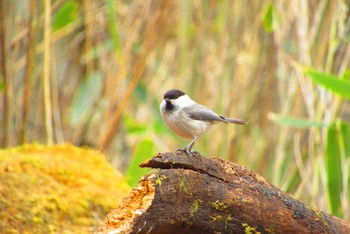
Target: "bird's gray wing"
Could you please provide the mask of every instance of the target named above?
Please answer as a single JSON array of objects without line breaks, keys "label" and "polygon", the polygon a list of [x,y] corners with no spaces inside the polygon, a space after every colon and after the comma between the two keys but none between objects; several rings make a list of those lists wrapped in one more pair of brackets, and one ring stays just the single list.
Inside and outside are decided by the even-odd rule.
[{"label": "bird's gray wing", "polygon": [[208,121],[212,121],[227,122],[224,117],[221,116],[209,109],[204,106],[198,104],[194,104],[183,108],[183,110],[189,118],[196,120]]}]

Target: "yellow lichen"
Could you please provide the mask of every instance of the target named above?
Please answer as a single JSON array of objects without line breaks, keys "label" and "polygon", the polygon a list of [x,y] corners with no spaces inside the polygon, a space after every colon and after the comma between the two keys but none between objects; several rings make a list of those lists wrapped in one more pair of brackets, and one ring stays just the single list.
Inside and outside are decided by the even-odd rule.
[{"label": "yellow lichen", "polygon": [[185,178],[179,178],[179,189],[183,191],[187,194],[191,195],[190,188],[188,187],[190,187],[189,183],[185,181]]},{"label": "yellow lichen", "polygon": [[167,176],[163,175],[159,177],[157,177],[156,181],[156,185],[161,185],[162,184],[162,180],[166,179],[166,177]]},{"label": "yellow lichen", "polygon": [[315,209],[317,208],[312,207],[310,208],[308,209],[310,209],[315,212],[315,213],[317,217],[317,221],[320,220],[321,220],[321,221],[326,228],[328,225],[322,212],[322,211]]},{"label": "yellow lichen", "polygon": [[190,210],[191,208],[191,217],[197,212],[199,208],[202,201],[200,199],[196,199],[192,204]]},{"label": "yellow lichen", "polygon": [[212,220],[210,221],[213,222],[214,222],[222,220],[224,218],[220,215],[213,215],[215,216],[210,216]]},{"label": "yellow lichen", "polygon": [[225,220],[225,227],[227,230],[228,222],[231,221],[232,221],[231,213],[230,215],[229,213]]},{"label": "yellow lichen", "polygon": [[226,209],[227,207],[228,209],[228,205],[225,204],[225,203],[217,201],[216,200],[213,204],[212,202],[212,206],[217,210],[221,210],[221,211]]},{"label": "yellow lichen", "polygon": [[15,148],[0,150],[0,230],[5,233],[86,233],[101,225],[108,211],[117,206],[120,201],[129,193],[129,188],[126,184],[122,175],[110,166],[103,155],[95,150],[78,148],[71,145],[46,146],[34,145],[26,145]]},{"label": "yellow lichen", "polygon": [[245,229],[245,233],[248,234],[260,234],[260,232],[255,229],[256,228],[251,227],[246,223],[242,223],[242,225]]}]

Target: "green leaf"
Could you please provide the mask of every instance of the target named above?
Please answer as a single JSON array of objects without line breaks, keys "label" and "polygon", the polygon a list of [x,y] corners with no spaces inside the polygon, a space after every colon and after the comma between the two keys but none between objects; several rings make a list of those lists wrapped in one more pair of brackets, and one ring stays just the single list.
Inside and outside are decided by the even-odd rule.
[{"label": "green leaf", "polygon": [[93,105],[98,97],[101,91],[102,87],[102,75],[98,72],[94,72],[88,77],[83,80],[79,86],[78,89],[68,110],[69,122],[73,125],[79,124],[85,120],[88,115],[92,110]]},{"label": "green leaf", "polygon": [[152,127],[153,127],[153,131],[157,134],[161,134],[165,132],[168,132],[169,130],[169,129],[161,118],[156,118],[156,121],[154,121]]},{"label": "green leaf", "polygon": [[345,158],[350,158],[350,125],[345,122],[342,122],[341,125],[341,129],[343,144],[343,150]]},{"label": "green leaf", "polygon": [[147,124],[144,124],[136,122],[135,119],[131,118],[133,117],[129,115],[124,115],[124,123],[126,127],[127,133],[130,134],[142,134],[146,132],[147,130]]},{"label": "green leaf", "polygon": [[[345,162],[348,161],[349,163],[350,159],[350,125],[344,122],[342,122],[341,129],[343,140],[343,144],[344,148],[343,150],[344,154]],[[347,183],[348,189],[347,193],[350,194],[350,169],[349,167],[347,171],[348,175],[343,175],[343,179],[347,179]]]},{"label": "green leaf", "polygon": [[289,117],[282,116],[284,117],[282,117],[274,113],[269,113],[268,116],[269,119],[273,121],[282,126],[296,128],[308,128],[315,127],[319,128],[327,126],[327,124],[322,122],[309,120],[297,118]]},{"label": "green leaf", "polygon": [[139,164],[145,161],[149,158],[155,154],[155,149],[153,141],[149,139],[144,139],[146,140],[141,141],[137,147],[136,148],[134,155],[133,155],[129,166],[126,173],[126,178],[127,182],[131,187],[135,187],[138,183],[140,180],[142,176],[146,174],[148,169],[139,167]]},{"label": "green leaf", "polygon": [[266,31],[270,32],[274,31],[276,24],[278,20],[277,19],[277,15],[276,8],[274,4],[270,4],[267,8],[263,17],[263,26]]},{"label": "green leaf", "polygon": [[0,81],[0,91],[2,91],[4,87],[3,83],[4,82]]},{"label": "green leaf", "polygon": [[341,197],[340,197],[342,190],[343,186],[342,163],[341,140],[342,142],[341,132],[337,123],[332,123],[329,127],[327,131],[326,157],[326,163],[328,183],[328,190],[332,213],[333,214],[339,217],[342,217],[341,206]]},{"label": "green leaf", "polygon": [[138,100],[142,102],[147,102],[148,96],[149,96],[147,86],[149,84],[146,85],[142,83],[144,82],[140,81],[136,86],[136,87],[133,92],[134,97]]},{"label": "green leaf", "polygon": [[78,16],[79,12],[79,6],[76,1],[70,0],[66,1],[62,4],[62,5],[57,11],[53,17],[52,27],[54,32],[64,27],[70,23],[76,20]]},{"label": "green leaf", "polygon": [[215,23],[215,27],[217,31],[217,32],[221,32],[225,29],[224,28],[226,21],[225,22],[227,15],[227,10],[228,12],[227,4],[230,4],[226,1],[218,1],[218,13],[214,23]]},{"label": "green leaf", "polygon": [[107,0],[107,6],[108,18],[107,16],[108,22],[108,30],[113,42],[113,47],[117,55],[117,58],[121,58],[121,50],[120,37],[118,33],[117,28],[116,12],[114,6],[114,5],[116,1],[114,0]]},{"label": "green leaf", "polygon": [[350,81],[348,80],[340,79],[337,77],[333,75],[323,73],[311,68],[305,68],[304,70],[304,74],[310,77],[313,81],[331,91],[334,93],[339,95],[344,98],[349,99],[350,99]]},{"label": "green leaf", "polygon": [[346,69],[345,70],[342,75],[341,78],[341,80],[349,80],[350,78],[350,70]]}]

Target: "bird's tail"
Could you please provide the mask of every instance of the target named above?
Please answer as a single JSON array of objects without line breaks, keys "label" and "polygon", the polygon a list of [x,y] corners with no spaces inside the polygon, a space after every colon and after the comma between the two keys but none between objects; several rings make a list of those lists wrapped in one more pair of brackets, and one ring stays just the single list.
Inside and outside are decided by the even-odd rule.
[{"label": "bird's tail", "polygon": [[247,123],[245,120],[232,118],[225,118],[226,121],[230,123],[235,123],[236,124],[243,125]]}]

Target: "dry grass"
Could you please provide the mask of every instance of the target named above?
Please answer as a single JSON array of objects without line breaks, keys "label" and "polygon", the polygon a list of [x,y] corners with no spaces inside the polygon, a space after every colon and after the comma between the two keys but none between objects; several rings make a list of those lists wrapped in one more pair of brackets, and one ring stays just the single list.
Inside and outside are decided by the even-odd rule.
[{"label": "dry grass", "polygon": [[[49,17],[45,12],[43,3],[37,3],[35,10],[29,11],[31,3],[5,2],[6,16],[2,21],[6,40],[0,43],[6,49],[2,54],[2,102],[3,110],[1,128],[3,135],[2,146],[22,144],[21,137],[26,142],[46,142],[50,138],[54,143],[71,142],[77,145],[90,145],[106,151],[118,167],[125,167],[138,142],[147,137],[151,137],[159,151],[172,150],[186,144],[165,127],[159,116],[158,107],[164,92],[175,87],[184,90],[197,101],[210,107],[223,115],[247,119],[250,124],[244,127],[219,125],[197,142],[194,148],[206,155],[217,155],[244,165],[262,174],[277,186],[293,193],[311,205],[330,212],[327,196],[324,156],[326,141],[324,128],[293,129],[279,126],[268,118],[273,112],[280,116],[289,116],[328,123],[341,116],[347,117],[347,103],[314,84],[301,72],[300,65],[305,65],[340,76],[348,72],[350,53],[349,38],[350,22],[348,2],[324,0],[318,1],[189,1],[100,1],[96,0],[74,1],[55,0],[51,5],[52,29],[46,23]],[[125,122],[126,117],[144,128],[131,134]],[[29,71],[31,77],[29,94],[25,92]],[[64,17],[58,17],[63,7],[69,8]],[[3,61],[6,61],[7,75],[4,75]],[[344,205],[343,214],[349,213],[349,207]],[[343,203],[350,203],[349,197],[345,196]],[[21,114],[28,109],[28,119]],[[33,52],[28,54],[28,46],[32,47]],[[25,131],[20,131],[20,125],[25,126]],[[28,100],[23,102],[24,92]],[[7,125],[6,115],[11,119]],[[29,27],[31,19],[34,29]],[[26,65],[32,66],[31,72]]]}]

